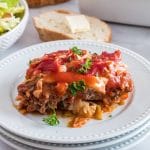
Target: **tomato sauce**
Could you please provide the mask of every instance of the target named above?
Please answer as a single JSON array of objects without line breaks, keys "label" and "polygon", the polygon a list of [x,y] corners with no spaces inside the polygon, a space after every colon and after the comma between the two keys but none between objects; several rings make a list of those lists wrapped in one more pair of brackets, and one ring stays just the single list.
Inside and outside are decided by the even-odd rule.
[{"label": "tomato sauce", "polygon": [[91,87],[97,83],[99,82],[97,78],[95,76],[89,75],[85,75],[79,74],[72,72],[59,72],[55,73],[49,73],[51,74],[47,75],[44,77],[44,81],[49,83],[56,82],[65,82],[70,83],[82,80],[84,80],[87,86]]}]

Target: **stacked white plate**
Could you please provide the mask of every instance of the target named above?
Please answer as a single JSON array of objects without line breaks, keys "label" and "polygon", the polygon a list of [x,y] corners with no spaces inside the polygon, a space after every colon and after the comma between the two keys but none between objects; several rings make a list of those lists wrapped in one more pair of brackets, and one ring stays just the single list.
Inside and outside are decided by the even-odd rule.
[{"label": "stacked white plate", "polygon": [[[142,141],[145,137],[149,135],[150,131],[150,96],[149,92],[150,78],[150,63],[144,58],[136,53],[122,47],[117,46],[112,44],[100,43],[89,41],[78,41],[71,40],[67,41],[62,41],[52,42],[40,44],[26,48],[15,53],[2,60],[0,63],[0,92],[1,90],[0,99],[0,139],[15,148],[21,150],[31,150],[50,149],[65,150],[69,149],[73,150],[86,149],[112,150],[130,147]],[[111,52],[117,49],[121,50],[123,58],[123,62],[125,62],[128,66],[134,82],[134,94],[127,100],[125,105],[119,107],[112,113],[112,117],[104,117],[103,121],[93,120],[89,121],[84,127],[80,128],[68,128],[67,125],[68,120],[66,119],[60,118],[60,126],[52,127],[44,124],[42,121],[43,116],[37,115],[23,115],[19,113],[13,105],[15,98],[17,94],[17,86],[24,78],[25,72],[28,67],[28,63],[30,59],[35,58],[54,51],[67,49],[74,46],[76,46],[90,51],[99,53],[104,50]]]}]

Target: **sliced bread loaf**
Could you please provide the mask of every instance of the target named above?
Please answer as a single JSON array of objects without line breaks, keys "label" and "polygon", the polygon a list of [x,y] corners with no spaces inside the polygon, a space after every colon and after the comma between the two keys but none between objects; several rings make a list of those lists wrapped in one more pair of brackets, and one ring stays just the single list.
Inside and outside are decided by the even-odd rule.
[{"label": "sliced bread loaf", "polygon": [[90,30],[85,32],[73,33],[71,33],[71,32],[67,25],[65,21],[65,16],[72,15],[76,15],[78,14],[67,10],[54,10],[56,11],[52,11],[45,13],[33,18],[34,22],[34,24],[39,34],[39,37],[44,41],[60,40],[67,39],[82,39],[98,41],[110,42],[111,40],[111,30],[109,26],[104,22],[96,18],[87,16],[86,17],[90,25]]},{"label": "sliced bread loaf", "polygon": [[48,5],[52,5],[65,2],[70,0],[27,0],[27,2],[30,8],[31,7],[38,7]]}]

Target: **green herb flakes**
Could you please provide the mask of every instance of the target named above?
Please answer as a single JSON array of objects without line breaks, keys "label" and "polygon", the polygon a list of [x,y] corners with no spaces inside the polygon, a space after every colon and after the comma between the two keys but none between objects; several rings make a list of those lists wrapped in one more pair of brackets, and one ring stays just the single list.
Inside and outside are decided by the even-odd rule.
[{"label": "green herb flakes", "polygon": [[78,71],[78,72],[82,74],[87,73],[87,72],[91,67],[92,63],[91,59],[87,58],[85,62]]},{"label": "green herb flakes", "polygon": [[29,65],[33,64],[32,63],[32,60],[29,60]]},{"label": "green herb flakes", "polygon": [[55,126],[59,124],[60,123],[57,117],[56,112],[52,113],[54,114],[47,116],[49,117],[43,118],[43,122],[44,122],[49,125],[51,126]]},{"label": "green herb flakes", "polygon": [[110,118],[113,116],[111,115],[107,116]]},{"label": "green herb flakes", "polygon": [[82,50],[80,49],[76,46],[75,46],[72,48],[71,49],[73,52],[74,53],[78,55],[82,55]]},{"label": "green herb flakes", "polygon": [[69,89],[71,93],[71,94],[75,96],[76,95],[78,91],[84,91],[86,87],[85,82],[83,80],[79,80],[81,81],[71,83],[68,88],[69,88]]}]

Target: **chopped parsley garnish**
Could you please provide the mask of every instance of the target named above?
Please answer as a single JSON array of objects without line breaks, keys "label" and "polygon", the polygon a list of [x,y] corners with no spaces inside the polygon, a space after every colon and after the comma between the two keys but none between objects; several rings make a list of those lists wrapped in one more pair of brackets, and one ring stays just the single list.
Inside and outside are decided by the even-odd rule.
[{"label": "chopped parsley garnish", "polygon": [[76,46],[75,46],[72,48],[71,49],[73,52],[74,53],[78,55],[82,55],[82,50],[80,49]]},{"label": "chopped parsley garnish", "polygon": [[113,116],[111,115],[107,116],[110,118]]},{"label": "chopped parsley garnish", "polygon": [[78,72],[84,74],[82,73],[87,73],[87,72],[91,67],[92,63],[91,59],[87,58],[85,62],[78,71]]},{"label": "chopped parsley garnish", "polygon": [[32,60],[29,60],[29,65],[32,64]]},{"label": "chopped parsley garnish", "polygon": [[45,118],[43,118],[43,122],[44,122],[49,125],[51,126],[55,126],[59,124],[60,123],[58,119],[55,111],[54,111],[52,115],[50,115]]},{"label": "chopped parsley garnish", "polygon": [[68,88],[69,88],[69,89],[71,93],[71,94],[75,96],[76,95],[78,91],[84,91],[86,86],[84,81],[83,80],[79,80],[81,81],[71,83]]}]

